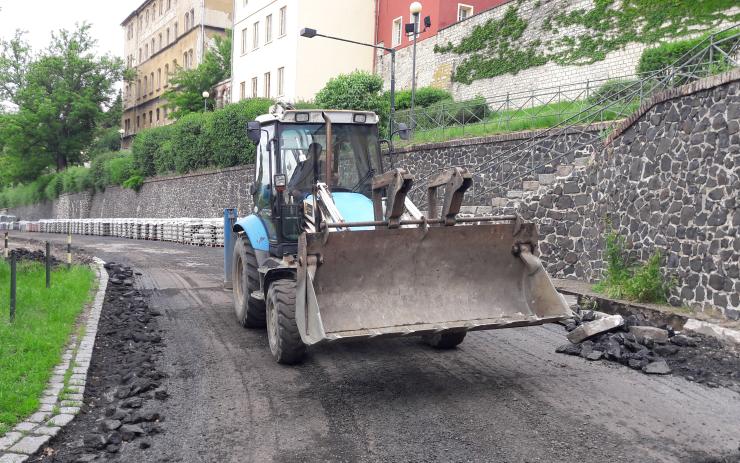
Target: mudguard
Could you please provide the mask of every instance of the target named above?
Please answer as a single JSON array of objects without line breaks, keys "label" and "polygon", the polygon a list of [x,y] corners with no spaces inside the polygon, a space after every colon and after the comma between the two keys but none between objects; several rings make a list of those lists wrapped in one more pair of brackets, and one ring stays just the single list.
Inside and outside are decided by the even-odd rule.
[{"label": "mudguard", "polygon": [[247,235],[253,248],[257,251],[269,252],[269,240],[266,228],[261,219],[256,215],[252,215],[240,219],[234,224],[233,231],[235,232],[244,231]]}]

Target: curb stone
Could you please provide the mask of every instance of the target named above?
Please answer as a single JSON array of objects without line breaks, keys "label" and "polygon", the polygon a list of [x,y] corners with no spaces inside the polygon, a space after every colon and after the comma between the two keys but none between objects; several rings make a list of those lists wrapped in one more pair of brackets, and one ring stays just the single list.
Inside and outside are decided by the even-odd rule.
[{"label": "curb stone", "polygon": [[[97,257],[93,259],[97,274],[98,286],[90,311],[81,315],[85,327],[84,335],[80,340],[75,333],[71,337],[67,349],[63,355],[61,363],[55,367],[50,382],[41,397],[39,409],[24,421],[18,424],[10,431],[0,438],[0,463],[23,463],[62,428],[74,419],[80,409],[81,399],[84,393],[88,369],[90,365],[97,330],[108,282],[108,275],[103,261]],[[64,377],[67,372],[73,373],[69,382],[75,392],[64,394]]]}]

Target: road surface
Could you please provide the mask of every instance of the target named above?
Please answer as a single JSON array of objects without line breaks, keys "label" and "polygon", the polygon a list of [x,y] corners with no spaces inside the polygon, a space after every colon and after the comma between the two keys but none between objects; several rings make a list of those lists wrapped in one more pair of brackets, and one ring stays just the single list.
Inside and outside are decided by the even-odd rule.
[{"label": "road surface", "polygon": [[[565,341],[563,329],[558,325],[471,333],[456,351],[434,351],[415,339],[366,341],[312,348],[305,364],[295,367],[278,366],[271,357],[265,331],[241,329],[234,318],[230,292],[223,290],[222,249],[103,237],[74,236],[75,245],[105,260],[126,263],[143,273],[137,284],[150,295],[150,304],[166,314],[159,319],[166,343],[161,367],[170,377],[165,381],[172,398],[163,403],[164,433],[154,438],[152,448],[144,451],[135,446],[122,447],[120,461],[248,462],[331,461],[390,461],[633,462],[703,461],[709,457],[738,452],[740,441],[740,394],[721,388],[713,389],[671,376],[647,376],[619,365],[556,354],[553,350]],[[65,236],[13,232],[13,236],[64,242]]]}]

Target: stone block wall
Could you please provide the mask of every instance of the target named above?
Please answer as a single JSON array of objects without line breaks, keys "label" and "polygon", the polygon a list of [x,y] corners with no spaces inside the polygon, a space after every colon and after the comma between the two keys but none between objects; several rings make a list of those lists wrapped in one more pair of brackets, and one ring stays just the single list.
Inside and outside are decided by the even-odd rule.
[{"label": "stone block wall", "polygon": [[[499,20],[504,16],[508,8],[513,5],[517,7],[519,16],[527,21],[529,25],[520,41],[527,43],[542,40],[548,42],[555,39],[580,35],[583,31],[577,26],[559,28],[557,35],[543,37],[541,26],[551,14],[593,8],[594,0],[522,0],[515,2],[508,2],[442,29],[434,36],[417,43],[417,82],[419,86],[433,86],[449,90],[457,101],[480,96],[488,98],[547,88],[560,88],[565,89],[569,86],[577,86],[572,95],[564,94],[573,98],[580,98],[584,96],[581,84],[592,82],[594,87],[598,87],[608,79],[627,78],[635,75],[637,65],[646,45],[639,43],[627,43],[624,48],[608,53],[603,61],[582,65],[560,65],[553,62],[523,70],[515,75],[509,74],[474,81],[469,85],[452,82],[452,74],[466,56],[453,53],[434,53],[435,45],[444,46],[450,43],[457,44],[477,27],[492,19]],[[397,50],[396,65],[397,89],[411,88],[412,76],[412,46]],[[383,78],[387,89],[390,84],[390,55],[379,53],[376,57],[376,70]],[[733,25],[727,23],[718,25],[718,29]],[[734,13],[738,9],[733,9],[728,13]],[[515,99],[511,104],[518,104]]]},{"label": "stone block wall", "polygon": [[740,164],[740,69],[657,95],[611,134],[604,150],[593,157],[591,164],[550,186],[542,188],[513,207],[526,219],[534,220],[539,226],[542,258],[552,276],[596,281],[602,277],[604,238],[610,228],[626,238],[631,257],[643,262],[656,252],[661,253],[664,279],[674,283],[669,302],[677,306],[685,305],[708,311],[718,311],[733,319],[740,317]]},{"label": "stone block wall", "polygon": [[92,193],[88,192],[62,195],[56,200],[35,205],[9,209],[9,212],[16,215],[23,220],[32,220],[54,218],[169,218],[188,217],[209,218],[222,216],[224,207],[237,207],[240,215],[246,215],[252,208],[251,198],[248,193],[248,185],[252,182],[254,174],[254,166],[240,166],[221,170],[166,177],[158,177],[146,180],[138,193],[132,190],[118,187],[109,187],[103,192]]},{"label": "stone block wall", "polygon": [[[516,174],[529,172],[532,164],[542,167],[537,170],[537,174],[545,174],[554,173],[560,164],[571,165],[576,158],[590,155],[601,146],[601,141],[593,143],[594,135],[612,127],[612,122],[574,128],[558,139],[551,131],[545,130],[524,131],[477,138],[419,145],[398,149],[398,157],[395,161],[395,166],[407,168],[416,178],[415,184],[423,185],[426,178],[452,166],[466,167],[475,174],[473,187],[466,193],[466,205],[491,205],[491,198],[505,195],[507,189],[520,188],[521,180],[517,180],[502,188],[494,185]],[[564,146],[570,146],[577,140],[590,143],[579,150],[570,152],[563,158],[553,160],[560,147],[560,152],[566,151]],[[415,201],[423,201],[425,192],[419,190],[411,197]],[[542,139],[533,155],[530,140]]]}]

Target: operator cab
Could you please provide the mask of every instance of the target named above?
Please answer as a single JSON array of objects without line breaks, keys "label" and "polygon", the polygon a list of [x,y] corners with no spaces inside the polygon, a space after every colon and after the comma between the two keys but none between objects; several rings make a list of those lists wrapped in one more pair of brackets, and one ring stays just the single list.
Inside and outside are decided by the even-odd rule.
[{"label": "operator cab", "polygon": [[348,193],[343,198],[351,201],[354,208],[371,205],[372,178],[383,171],[378,136],[378,116],[371,112],[328,110],[311,110],[307,111],[289,110],[278,114],[263,115],[249,125],[250,138],[256,143],[255,181],[251,188],[255,206],[255,214],[259,216],[268,232],[270,244],[270,254],[278,256],[295,251],[298,237],[302,231],[302,222],[304,211],[304,200],[311,198],[317,182],[325,183],[331,193]]}]

